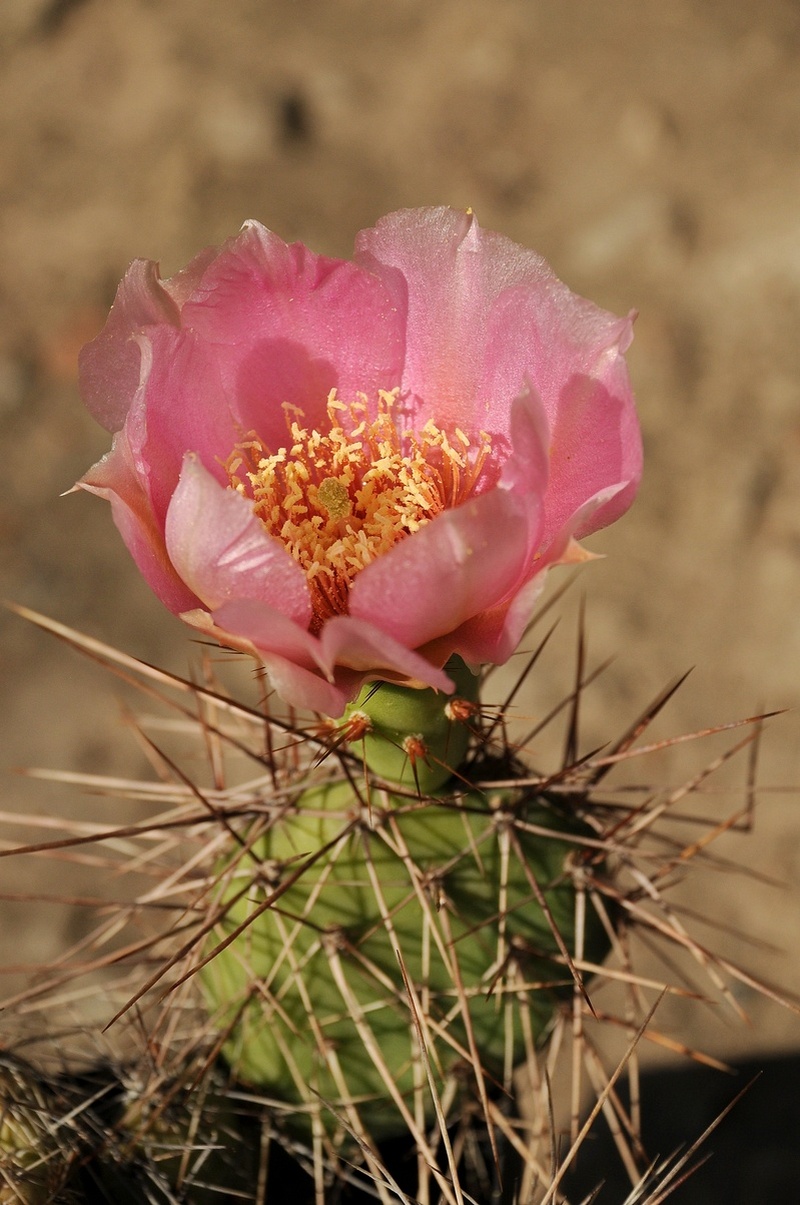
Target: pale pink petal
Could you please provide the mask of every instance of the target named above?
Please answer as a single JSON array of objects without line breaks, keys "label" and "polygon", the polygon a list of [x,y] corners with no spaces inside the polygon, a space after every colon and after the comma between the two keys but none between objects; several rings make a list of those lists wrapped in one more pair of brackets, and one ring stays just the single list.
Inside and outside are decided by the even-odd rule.
[{"label": "pale pink petal", "polygon": [[82,397],[96,420],[109,431],[115,432],[121,429],[140,378],[140,353],[132,337],[145,327],[161,324],[177,327],[180,320],[178,306],[160,281],[157,264],[147,260],[135,260],[130,266],[118,288],[115,300],[103,330],[98,336],[83,348],[79,356],[79,381]]},{"label": "pale pink petal", "polygon": [[197,598],[182,580],[169,559],[164,545],[163,532],[152,511],[147,494],[132,468],[131,459],[126,448],[124,433],[116,435],[112,450],[77,483],[78,487],[110,501],[114,521],[143,576],[154,592],[171,611],[177,614],[197,605]]},{"label": "pale pink petal", "polygon": [[407,647],[417,648],[453,631],[475,614],[498,606],[524,584],[530,575],[540,540],[542,523],[541,502],[547,484],[547,456],[542,441],[546,436],[537,397],[531,394],[517,400],[514,413],[512,453],[507,459],[499,486],[441,514],[362,570],[353,583],[350,594],[350,613],[376,625]]},{"label": "pale pink petal", "polygon": [[585,533],[597,530],[601,524],[597,522],[597,517],[616,507],[618,499],[627,497],[630,487],[630,482],[620,482],[601,489],[581,504],[562,525],[542,553],[542,560],[544,564],[551,566],[564,563],[577,563],[581,560],[592,559],[590,554],[575,554],[575,542]]},{"label": "pale pink petal", "polygon": [[[238,598],[213,611],[214,634],[224,643],[246,640],[269,667],[277,655],[285,662],[280,668],[282,697],[297,706],[309,706],[333,716],[339,716],[365,680],[377,678],[428,685],[448,693],[452,692],[452,683],[443,671],[403,645],[396,642],[377,627],[348,616],[333,617],[323,628],[319,639],[275,609],[253,600]],[[310,692],[315,692],[316,703],[301,703],[300,698],[310,699]],[[292,665],[297,669],[296,681],[292,679]],[[228,633],[237,639],[229,642]]]},{"label": "pale pink petal", "polygon": [[263,653],[278,653],[315,672],[319,670],[317,654],[317,638],[283,612],[255,599],[237,597],[213,609],[213,620],[221,631],[227,631],[247,639]]},{"label": "pale pink petal", "polygon": [[402,211],[383,218],[374,229],[361,232],[356,242],[356,261],[385,276],[387,283],[407,305],[407,352],[403,378],[404,388],[420,401],[420,423],[432,415],[440,425],[459,425],[468,430],[483,426],[507,436],[512,401],[520,393],[526,376],[540,389],[540,381],[535,370],[544,340],[539,338],[538,312],[532,324],[529,312],[509,328],[506,322],[496,320],[495,309],[503,295],[510,291],[532,298],[540,310],[560,308],[571,321],[571,304],[578,301],[557,279],[542,257],[497,234],[482,230],[471,211],[436,208]]},{"label": "pale pink petal", "polygon": [[405,348],[405,315],[379,278],[352,263],[316,256],[300,244],[288,245],[257,222],[247,222],[238,237],[228,242],[204,275],[199,287],[183,307],[182,321],[213,347],[226,397],[242,428],[256,430],[262,441],[275,449],[287,441],[283,402],[300,407],[312,426],[324,418],[327,393],[336,386],[343,401],[353,400],[360,391],[372,397],[378,389],[390,389],[399,383]]},{"label": "pale pink petal", "polygon": [[[530,383],[542,400],[550,431],[550,473],[545,503],[546,520],[543,541],[545,547],[580,505],[603,489],[622,482],[629,488],[617,493],[612,509],[595,514],[595,526],[577,532],[582,536],[621,515],[633,500],[641,475],[642,460],[641,437],[623,353],[632,339],[632,318],[618,319],[569,294],[569,303],[558,293],[564,309],[550,308],[521,287],[498,299],[493,318],[498,332],[493,354],[501,359],[500,331],[517,347],[528,346],[531,357]],[[516,358],[515,353],[505,353],[505,360]]]},{"label": "pale pink petal", "polygon": [[496,604],[522,583],[534,532],[538,533],[540,517],[537,506],[526,502],[517,495],[496,489],[442,514],[364,569],[353,583],[350,596],[351,615],[380,626],[396,640],[413,649],[455,628],[470,616]]},{"label": "pale pink petal", "polygon": [[408,309],[407,353],[402,385],[418,403],[417,425],[432,416],[439,425],[460,425],[469,432],[485,427],[499,444],[510,435],[511,407],[527,379],[541,397],[554,441],[545,541],[552,537],[576,506],[603,487],[625,480],[630,486],[607,514],[597,516],[598,525],[616,518],[632,500],[641,471],[641,450],[632,394],[622,356],[631,339],[631,318],[619,319],[575,295],[559,280],[541,257],[498,234],[481,230],[472,214],[448,209],[407,210],[388,216],[357,238],[356,260],[382,274]]},{"label": "pale pink petal", "polygon": [[423,655],[437,661],[445,661],[457,653],[468,665],[476,667],[486,664],[504,664],[514,652],[532,616],[535,605],[545,585],[548,566],[544,567],[528,580],[513,597],[496,608],[483,611],[469,618],[458,628],[420,650]]},{"label": "pale pink petal", "polygon": [[357,685],[348,693],[343,692],[319,664],[320,650],[318,639],[275,609],[249,599],[236,599],[217,609],[212,616],[224,644],[227,632],[247,639],[256,649],[259,657],[272,676],[275,689],[289,705],[320,711],[331,716],[341,715],[348,701],[357,693]]},{"label": "pale pink petal", "polygon": [[533,616],[535,605],[544,587],[548,570],[559,564],[573,564],[593,558],[575,543],[575,533],[587,529],[594,530],[593,515],[614,504],[615,498],[627,487],[618,485],[601,491],[577,510],[552,540],[544,553],[535,559],[529,580],[502,605],[471,617],[440,644],[421,650],[428,656],[449,656],[456,652],[471,664],[504,664],[516,649]]},{"label": "pale pink petal", "polygon": [[356,696],[361,681],[351,689],[342,689],[339,684],[329,683],[327,679],[315,672],[308,671],[288,658],[274,654],[264,654],[262,658],[272,686],[281,699],[288,704],[299,709],[318,712],[328,717],[337,718],[342,715],[346,706]]},{"label": "pale pink petal", "polygon": [[270,683],[284,701],[292,706],[332,716],[341,715],[348,701],[357,693],[358,685],[345,692],[322,675],[309,653],[316,639],[281,614],[264,605],[246,599],[225,604],[212,616],[204,611],[188,612],[181,616],[187,623],[226,646],[248,654],[262,663],[269,675]]},{"label": "pale pink petal", "polygon": [[588,378],[602,384],[617,397],[626,410],[633,410],[632,392],[621,356],[631,343],[633,315],[620,318],[597,307],[573,293],[551,273],[545,282],[523,281],[502,291],[492,300],[487,313],[488,338],[483,387],[502,409],[507,392],[514,389],[521,371],[541,396],[551,430],[557,425],[562,407],[572,402],[565,388],[572,380]]},{"label": "pale pink petal", "polygon": [[220,247],[210,246],[204,249],[193,258],[186,267],[180,270],[173,276],[162,281],[162,286],[180,309],[199,286],[201,280],[207,269],[214,261],[221,252]]},{"label": "pale pink petal", "polygon": [[352,671],[353,695],[364,680],[377,678],[421,684],[451,694],[454,686],[444,671],[409,649],[406,645],[391,638],[382,627],[353,616],[342,616],[331,619],[323,628],[319,640],[318,660],[323,671],[338,681],[343,669]]},{"label": "pale pink petal", "polygon": [[[497,292],[497,286],[486,281],[486,268],[492,266],[481,252],[475,221],[470,213],[442,208],[402,211],[381,220],[374,229],[361,232],[356,241],[355,261],[382,275],[400,305],[407,308],[406,355],[403,373],[403,388],[418,407],[416,422],[420,426],[432,415],[441,427],[461,426],[469,431],[483,424],[479,388],[486,351],[486,300]],[[518,393],[523,380],[520,374],[514,394]]]},{"label": "pale pink petal", "polygon": [[308,627],[312,611],[305,575],[282,544],[268,535],[253,511],[252,504],[234,490],[223,488],[204,468],[194,454],[187,454],[179,482],[168,509],[165,533],[167,551],[176,570],[198,598],[212,611],[234,598],[246,598],[265,603],[304,628]]},{"label": "pale pink petal", "polygon": [[613,522],[629,508],[637,492],[642,472],[642,449],[640,429],[632,403],[625,364],[618,349],[610,347],[597,371],[600,378],[573,378],[566,388],[552,432],[550,480],[545,502],[547,519],[544,543],[556,534],[585,503],[610,490],[604,502],[591,508],[573,530],[574,537],[581,538]]},{"label": "pale pink petal", "polygon": [[186,452],[196,453],[206,469],[222,484],[228,483],[223,463],[229,457],[241,435],[232,417],[221,381],[219,364],[214,349],[190,332],[162,326],[136,338],[141,358],[141,379],[126,420],[128,439],[141,476],[146,482],[154,513],[164,522],[172,494],[177,485]]}]

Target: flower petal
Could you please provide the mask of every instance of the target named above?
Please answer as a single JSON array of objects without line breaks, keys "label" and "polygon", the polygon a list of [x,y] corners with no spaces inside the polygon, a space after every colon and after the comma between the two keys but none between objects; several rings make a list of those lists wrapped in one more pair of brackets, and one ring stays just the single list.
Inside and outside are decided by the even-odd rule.
[{"label": "flower petal", "polygon": [[379,626],[396,640],[413,649],[455,628],[468,617],[495,604],[520,582],[530,546],[532,525],[540,518],[515,495],[496,489],[442,514],[363,570],[354,581],[350,596],[350,614]]},{"label": "flower petal", "polygon": [[543,590],[549,566],[545,565],[521,587],[517,593],[497,607],[483,611],[469,618],[458,628],[419,650],[423,655],[437,661],[445,661],[456,653],[470,666],[478,667],[483,664],[503,665],[515,651],[531,619],[535,604]]},{"label": "flower petal", "polygon": [[[581,303],[556,277],[542,257],[497,234],[482,230],[471,211],[435,208],[403,211],[384,217],[374,229],[361,232],[356,242],[356,261],[383,275],[388,284],[407,306],[407,354],[402,384],[421,402],[420,424],[433,415],[440,426],[461,426],[468,430],[490,424],[492,431],[508,435],[511,404],[528,376],[541,391],[542,382],[535,371],[546,339],[540,336],[541,317],[554,310],[571,321],[570,307]],[[508,323],[508,314],[521,296],[530,299],[524,317]],[[497,307],[503,297],[512,292],[517,300],[498,317]]]},{"label": "flower petal", "polygon": [[641,476],[642,459],[641,438],[623,353],[632,339],[632,319],[618,319],[571,295],[566,300],[560,291],[555,298],[557,305],[547,305],[526,289],[518,288],[498,299],[492,319],[498,331],[492,345],[498,349],[501,330],[514,346],[528,346],[532,362],[528,378],[542,400],[550,430],[550,472],[545,503],[546,517],[542,543],[545,547],[583,502],[609,486],[625,483],[628,489],[618,492],[610,509],[594,513],[594,524],[575,533],[580,537],[620,516],[632,502]]},{"label": "flower petal", "polygon": [[167,554],[161,527],[152,511],[147,494],[133,468],[124,433],[120,432],[115,438],[112,450],[88,471],[76,486],[110,501],[114,521],[139,569],[153,591],[173,613],[178,614],[197,605],[198,600],[176,571]]},{"label": "flower petal", "polygon": [[446,639],[422,650],[424,655],[437,658],[459,653],[469,664],[504,664],[517,648],[532,618],[536,603],[544,587],[548,571],[558,564],[573,564],[593,558],[575,542],[575,532],[588,528],[594,530],[593,517],[597,512],[613,504],[614,498],[626,488],[623,484],[601,491],[581,507],[562,528],[535,562],[533,574],[525,584],[501,605],[470,618]]},{"label": "flower petal", "polygon": [[389,637],[383,627],[352,616],[335,617],[324,626],[319,639],[319,664],[326,673],[338,682],[348,680],[352,683],[352,692],[348,697],[353,697],[365,680],[379,679],[432,687],[448,694],[452,693],[453,685],[447,674],[404,644]]},{"label": "flower petal", "polygon": [[553,441],[544,541],[548,542],[581,502],[606,486],[622,481],[630,484],[626,492],[618,495],[609,510],[595,515],[598,526],[619,516],[631,502],[641,473],[641,447],[632,394],[622,355],[631,341],[631,317],[619,319],[569,291],[540,256],[497,234],[481,230],[472,214],[449,209],[405,210],[382,219],[374,229],[362,232],[356,243],[356,260],[382,276],[408,310],[407,352],[402,385],[419,402],[418,426],[432,416],[439,425],[489,429],[496,440],[510,437],[511,409],[526,379],[542,399]]},{"label": "flower petal", "polygon": [[517,400],[514,412],[513,451],[506,462],[499,485],[453,509],[445,511],[365,568],[356,578],[350,591],[350,613],[377,626],[408,647],[417,648],[457,629],[472,616],[498,606],[524,584],[533,571],[542,525],[542,502],[547,482],[547,455],[541,441],[547,436],[537,397],[531,394]]},{"label": "flower petal", "polygon": [[182,473],[168,510],[165,530],[166,546],[171,560],[181,577],[209,609],[214,611],[233,598],[246,598],[265,603],[306,629],[311,617],[310,596],[303,571],[283,546],[267,534],[248,501],[234,490],[223,488],[205,469],[193,453],[185,457]]},{"label": "flower petal", "polygon": [[[489,260],[481,254],[477,225],[471,213],[442,208],[402,211],[381,220],[374,229],[361,232],[356,241],[355,260],[383,277],[400,305],[407,309],[406,350],[402,384],[419,408],[415,423],[420,426],[433,415],[440,427],[473,429],[482,423],[479,392],[486,347],[486,299],[497,291],[485,280]],[[518,377],[516,393],[522,382]]]},{"label": "flower petal", "polygon": [[162,326],[136,338],[141,357],[141,382],[131,403],[126,422],[127,435],[141,478],[145,480],[154,512],[163,524],[187,452],[195,452],[207,470],[223,485],[228,482],[223,463],[231,453],[240,435],[232,417],[221,382],[219,364],[213,349],[190,332]]},{"label": "flower petal", "polygon": [[327,395],[335,386],[344,401],[354,400],[359,391],[369,394],[398,385],[405,348],[405,311],[377,276],[352,263],[315,255],[300,244],[288,245],[257,222],[250,222],[223,248],[182,310],[183,323],[213,347],[226,398],[243,431],[255,430],[264,444],[276,449],[287,441],[283,402],[302,408],[310,426],[324,418]]},{"label": "flower petal", "polygon": [[139,259],[131,264],[118,288],[116,297],[103,331],[81,350],[79,357],[79,381],[81,393],[88,408],[98,422],[111,432],[120,431],[140,380],[140,352],[132,339],[135,333],[149,326],[161,324],[178,327],[180,319],[178,306],[160,281],[157,265],[151,261]]},{"label": "flower petal", "polygon": [[[379,628],[348,616],[335,617],[325,625],[319,638],[304,630],[275,608],[250,599],[237,598],[215,609],[212,616],[213,634],[224,643],[237,647],[251,646],[269,669],[277,663],[282,685],[279,692],[286,701],[297,706],[308,706],[332,716],[339,716],[365,681],[377,678],[432,687],[451,694],[453,686],[447,675],[418,654],[391,639]],[[191,622],[210,631],[208,619],[184,617]]]},{"label": "flower petal", "polygon": [[288,705],[332,716],[341,715],[347,703],[357,692],[357,685],[349,692],[344,692],[320,673],[310,653],[316,639],[302,630],[287,617],[263,604],[246,599],[228,602],[212,615],[204,611],[189,612],[181,616],[189,624],[227,646],[249,654],[262,663],[269,675],[273,688]]}]

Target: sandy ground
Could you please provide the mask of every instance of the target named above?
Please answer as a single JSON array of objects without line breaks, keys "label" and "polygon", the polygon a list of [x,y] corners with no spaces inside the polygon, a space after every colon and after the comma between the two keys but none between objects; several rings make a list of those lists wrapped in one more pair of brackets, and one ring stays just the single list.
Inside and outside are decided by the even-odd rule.
[{"label": "sandy ground", "polygon": [[[3,0],[0,10],[0,433],[3,451],[0,560],[3,594],[180,671],[189,657],[185,633],[141,585],[101,503],[87,496],[58,497],[106,448],[106,437],[82,411],[76,388],[76,351],[101,325],[119,276],[134,255],[160,259],[165,276],[252,215],[281,234],[331,254],[348,255],[355,232],[390,209],[432,203],[473,206],[482,223],[542,252],[571,287],[612,310],[640,310],[630,359],[646,441],[646,476],[637,505],[625,520],[590,543],[608,558],[583,570],[592,659],[617,655],[587,705],[587,746],[607,739],[670,678],[697,667],[657,730],[663,735],[800,703],[800,404],[800,9],[790,0],[672,0],[380,0]],[[800,993],[800,859],[798,717],[792,710],[767,730],[760,774],[764,788],[754,835],[726,838],[724,853],[785,884],[774,889],[719,874],[686,885],[687,901],[781,948],[746,950],[730,935],[714,940],[759,972]],[[115,693],[105,679],[16,618],[2,618],[2,764],[44,764],[103,773],[138,762],[115,718]],[[798,1047],[800,1020],[749,995],[754,1027],[721,1026],[705,1014],[674,1019],[720,1055]],[[6,909],[0,944],[7,961],[50,956],[80,929],[75,910],[33,903]],[[113,803],[80,800],[10,777],[2,789],[8,810],[66,808],[107,819]],[[533,683],[521,709],[538,716],[572,672],[553,662]],[[3,862],[3,892],[37,891],[36,863]],[[677,782],[709,756],[687,749],[658,768]],[[84,869],[63,866],[63,883],[78,883]],[[571,639],[562,638],[561,660],[571,657]]]}]

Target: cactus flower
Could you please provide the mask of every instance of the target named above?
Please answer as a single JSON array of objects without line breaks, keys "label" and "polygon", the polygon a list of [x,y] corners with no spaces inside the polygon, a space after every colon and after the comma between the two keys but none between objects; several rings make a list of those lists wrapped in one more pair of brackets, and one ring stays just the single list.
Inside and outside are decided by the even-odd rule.
[{"label": "cactus flower", "polygon": [[80,356],[81,389],[92,415],[114,435],[112,449],[77,484],[109,500],[117,526],[145,578],[164,604],[193,626],[260,659],[286,702],[338,716],[364,683],[376,679],[452,692],[444,665],[456,653],[470,665],[507,660],[525,629],[549,566],[582,557],[578,540],[617,518],[633,500],[641,469],[640,436],[623,355],[631,339],[631,319],[614,317],[568,291],[538,255],[480,227],[471,212],[434,208],[397,212],[358,236],[352,262],[321,257],[251,222],[219,249],[208,249],[167,281],[152,261],[134,261],[123,279],[105,328]]}]

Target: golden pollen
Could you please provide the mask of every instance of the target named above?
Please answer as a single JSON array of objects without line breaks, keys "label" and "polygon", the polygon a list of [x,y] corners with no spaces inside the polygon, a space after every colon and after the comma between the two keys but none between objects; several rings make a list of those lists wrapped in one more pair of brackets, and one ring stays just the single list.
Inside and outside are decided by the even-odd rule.
[{"label": "golden pollen", "polygon": [[349,588],[355,576],[371,562],[447,508],[459,505],[471,494],[491,449],[490,436],[481,431],[476,445],[457,427],[449,435],[429,420],[419,432],[398,429],[393,411],[400,391],[380,391],[370,419],[368,399],[362,394],[348,405],[339,400],[334,389],[327,398],[328,430],[306,428],[303,411],[284,403],[288,433],[287,444],[271,452],[254,433],[235,447],[225,465],[231,487],[252,500],[255,513],[271,536],[280,540],[306,573],[313,607],[311,631],[318,632],[328,617],[348,612]]}]

